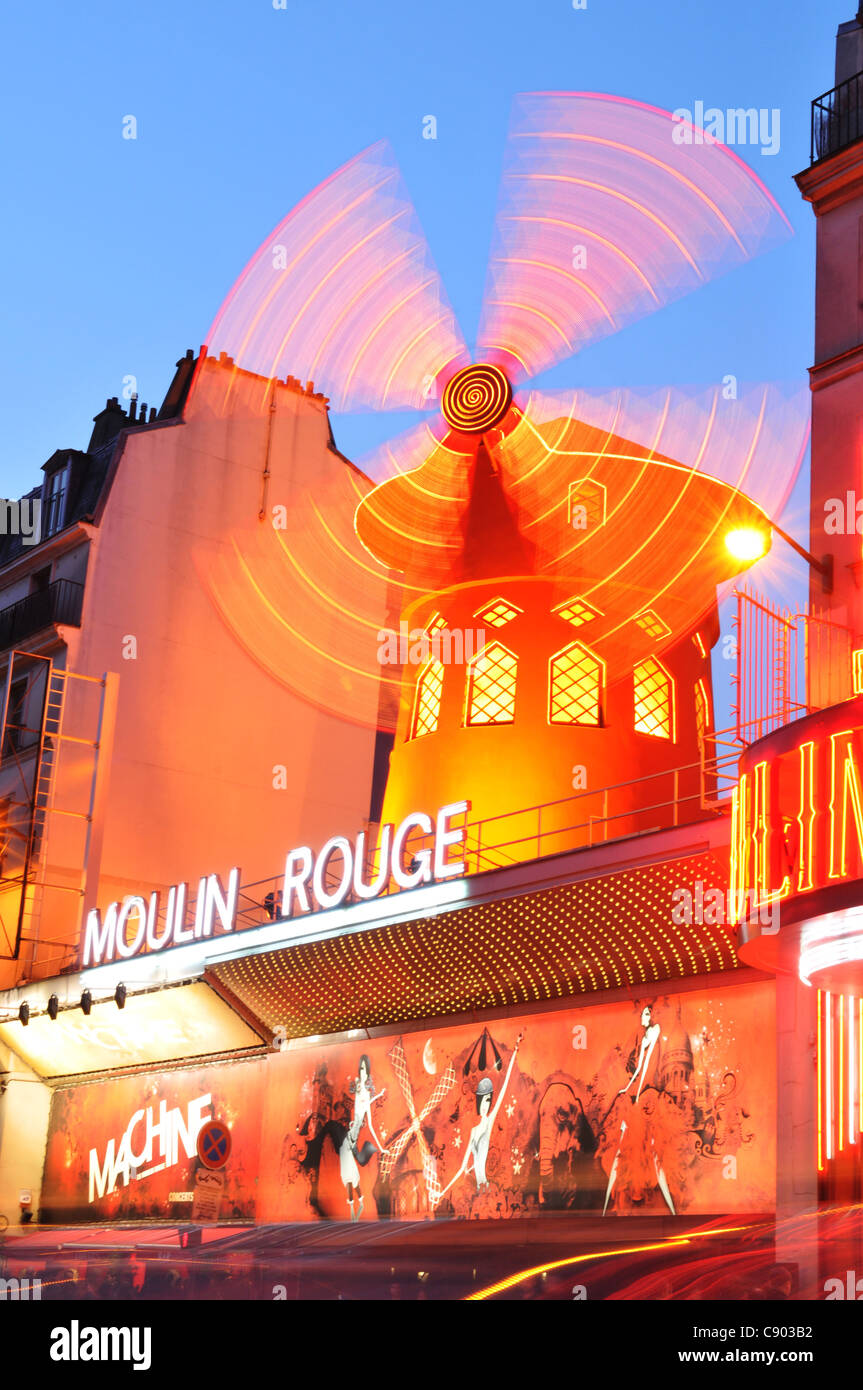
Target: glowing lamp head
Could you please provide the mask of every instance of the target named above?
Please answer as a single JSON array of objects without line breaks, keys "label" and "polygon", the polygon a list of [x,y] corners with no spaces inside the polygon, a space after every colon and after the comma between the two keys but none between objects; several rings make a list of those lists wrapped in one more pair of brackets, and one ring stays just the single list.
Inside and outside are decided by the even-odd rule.
[{"label": "glowing lamp head", "polygon": [[475,364],[463,368],[452,377],[444,389],[441,404],[442,414],[451,428],[465,434],[482,434],[501,422],[509,409],[512,399],[512,388],[506,376],[500,368],[489,364]]},{"label": "glowing lamp head", "polygon": [[747,563],[751,563],[761,558],[767,551],[769,547],[769,538],[765,531],[756,527],[749,526],[735,529],[728,532],[725,536],[725,545],[729,552],[736,560]]}]

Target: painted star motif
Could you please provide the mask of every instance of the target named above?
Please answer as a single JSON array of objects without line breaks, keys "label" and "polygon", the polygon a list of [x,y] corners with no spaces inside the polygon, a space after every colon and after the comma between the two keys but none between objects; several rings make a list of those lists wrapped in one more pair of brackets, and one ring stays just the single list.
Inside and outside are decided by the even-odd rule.
[{"label": "painted star motif", "polygon": [[456,1132],[453,1138],[453,1144],[456,1149],[460,1149],[462,1141],[460,1131],[456,1131]]},{"label": "painted star motif", "polygon": [[513,1162],[513,1173],[516,1175],[520,1174],[522,1167],[522,1161],[519,1159]]},{"label": "painted star motif", "polygon": [[506,1113],[508,1118],[511,1118],[515,1111],[516,1105],[514,1101],[511,1101],[506,1107]]}]

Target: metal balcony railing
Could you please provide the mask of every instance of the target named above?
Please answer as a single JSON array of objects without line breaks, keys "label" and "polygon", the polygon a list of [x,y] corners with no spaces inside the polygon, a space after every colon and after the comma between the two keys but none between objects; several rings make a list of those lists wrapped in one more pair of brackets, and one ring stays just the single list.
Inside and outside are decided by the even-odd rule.
[{"label": "metal balcony railing", "polygon": [[812,107],[810,163],[814,163],[843,149],[863,137],[863,71],[813,100]]},{"label": "metal balcony railing", "polygon": [[58,579],[44,589],[32,593],[0,611],[0,650],[4,650],[28,638],[41,630],[54,624],[62,624],[79,628],[81,619],[84,588],[82,584],[66,579]]}]

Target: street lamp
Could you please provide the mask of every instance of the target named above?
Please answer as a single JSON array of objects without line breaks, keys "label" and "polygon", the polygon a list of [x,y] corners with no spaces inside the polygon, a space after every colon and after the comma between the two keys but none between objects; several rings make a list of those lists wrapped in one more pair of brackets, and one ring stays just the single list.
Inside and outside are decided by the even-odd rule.
[{"label": "street lamp", "polygon": [[[752,563],[767,553],[770,543],[768,530],[757,526],[746,526],[729,530],[725,536],[725,546],[736,560]],[[768,519],[767,527],[775,532],[821,576],[823,592],[832,593],[833,583],[833,555],[827,555],[820,561],[795,540],[776,523]]]}]

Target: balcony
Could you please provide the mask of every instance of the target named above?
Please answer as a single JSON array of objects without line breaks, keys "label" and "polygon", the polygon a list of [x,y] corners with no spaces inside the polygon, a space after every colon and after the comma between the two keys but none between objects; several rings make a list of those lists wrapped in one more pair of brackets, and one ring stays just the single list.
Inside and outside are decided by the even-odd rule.
[{"label": "balcony", "polygon": [[0,611],[0,650],[4,650],[21,642],[53,624],[61,624],[80,628],[82,610],[84,585],[67,579],[58,579],[42,590],[34,592]]},{"label": "balcony", "polygon": [[815,99],[812,104],[811,141],[810,162],[814,163],[835,154],[863,137],[863,71]]}]

